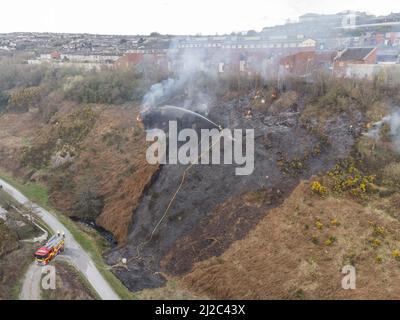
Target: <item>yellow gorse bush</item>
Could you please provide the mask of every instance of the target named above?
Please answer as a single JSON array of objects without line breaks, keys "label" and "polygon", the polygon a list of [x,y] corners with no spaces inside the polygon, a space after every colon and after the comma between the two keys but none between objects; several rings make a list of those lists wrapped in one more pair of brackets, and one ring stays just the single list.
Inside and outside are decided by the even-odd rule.
[{"label": "yellow gorse bush", "polygon": [[400,260],[400,250],[396,249],[395,248],[392,252],[392,257],[396,259],[396,260]]},{"label": "yellow gorse bush", "polygon": [[327,172],[327,176],[332,179],[332,191],[339,193],[348,192],[352,195],[361,197],[368,192],[369,187],[371,183],[373,183],[375,179],[375,175],[366,175],[364,174],[352,164],[345,164],[336,164],[334,168]]},{"label": "yellow gorse bush", "polygon": [[378,239],[374,239],[370,240],[370,242],[372,246],[372,247],[376,248],[380,246],[381,245],[381,241]]},{"label": "yellow gorse bush", "polygon": [[322,229],[324,225],[319,221],[316,221],[315,224],[316,228],[320,230]]},{"label": "yellow gorse bush", "polygon": [[327,195],[328,191],[328,189],[319,182],[318,181],[314,181],[311,186],[311,190],[315,193],[321,196],[323,196]]}]

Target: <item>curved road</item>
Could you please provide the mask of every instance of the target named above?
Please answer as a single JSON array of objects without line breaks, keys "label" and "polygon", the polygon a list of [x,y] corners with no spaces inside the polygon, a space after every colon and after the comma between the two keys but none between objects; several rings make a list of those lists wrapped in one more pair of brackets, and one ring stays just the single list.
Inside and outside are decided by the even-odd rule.
[{"label": "curved road", "polygon": [[[4,191],[13,197],[16,201],[25,206],[31,208],[33,213],[47,224],[54,232],[58,231],[64,231],[66,236],[65,243],[65,250],[63,255],[70,260],[73,265],[86,277],[88,281],[101,298],[105,300],[116,300],[120,299],[98,270],[90,257],[82,248],[74,238],[67,228],[52,214],[46,210],[33,203],[15,188],[0,178],[0,185],[2,185]],[[33,282],[36,282],[34,276],[38,269],[31,266],[28,270],[26,277],[31,276],[32,282],[30,285],[32,288],[36,285]],[[24,284],[25,288],[29,283],[29,278],[25,278]],[[23,293],[20,298],[24,298]]]},{"label": "curved road", "polygon": [[40,287],[41,277],[41,270],[40,266],[35,263],[32,263],[29,267],[25,275],[20,295],[20,300],[40,300],[41,298],[41,291]]}]

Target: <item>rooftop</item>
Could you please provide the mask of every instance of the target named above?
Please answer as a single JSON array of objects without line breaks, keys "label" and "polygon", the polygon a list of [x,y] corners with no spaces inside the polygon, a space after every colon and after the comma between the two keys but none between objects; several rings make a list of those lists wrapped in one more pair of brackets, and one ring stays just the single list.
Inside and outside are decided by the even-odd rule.
[{"label": "rooftop", "polygon": [[336,61],[347,61],[360,60],[364,60],[369,54],[375,50],[375,48],[373,47],[358,47],[354,48],[348,48],[343,51],[339,56]]}]

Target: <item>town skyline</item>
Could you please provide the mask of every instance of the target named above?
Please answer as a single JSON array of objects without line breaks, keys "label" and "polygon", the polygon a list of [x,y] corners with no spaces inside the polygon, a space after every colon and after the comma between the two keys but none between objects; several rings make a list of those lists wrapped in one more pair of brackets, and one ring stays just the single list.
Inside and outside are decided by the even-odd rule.
[{"label": "town skyline", "polygon": [[[296,21],[298,17],[306,13],[333,14],[346,10],[361,11],[376,15],[385,15],[399,10],[396,1],[390,0],[383,0],[378,3],[370,1],[363,1],[357,0],[351,2],[340,0],[333,3],[325,0],[321,1],[300,0],[302,1],[284,0],[277,3],[256,0],[250,0],[245,3],[234,1],[222,1],[214,2],[207,0],[201,2],[195,1],[167,0],[154,0],[138,3],[128,3],[118,0],[111,2],[105,0],[96,2],[96,7],[92,3],[80,2],[74,0],[70,1],[68,6],[46,0],[41,1],[40,6],[29,1],[21,0],[3,4],[3,10],[8,13],[0,22],[0,33],[22,32],[61,33],[82,33],[112,35],[145,35],[156,31],[162,34],[181,35],[190,35],[201,34],[205,35],[222,34],[252,30],[260,31],[265,27],[284,24],[288,21]],[[20,19],[14,19],[17,13]],[[222,15],[224,23],[220,23]],[[25,8],[21,13],[20,8]]]}]

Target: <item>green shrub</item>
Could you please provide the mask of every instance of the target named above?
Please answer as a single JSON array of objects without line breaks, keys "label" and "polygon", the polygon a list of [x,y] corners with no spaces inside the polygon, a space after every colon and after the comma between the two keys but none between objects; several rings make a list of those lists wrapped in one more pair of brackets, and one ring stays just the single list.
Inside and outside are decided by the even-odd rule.
[{"label": "green shrub", "polygon": [[66,98],[81,103],[92,103],[115,104],[119,104],[136,99],[141,99],[146,89],[141,89],[142,78],[142,74],[133,69],[119,69],[117,70],[104,70],[91,72],[78,77],[73,78],[73,81],[70,81],[69,85],[64,87]]}]

